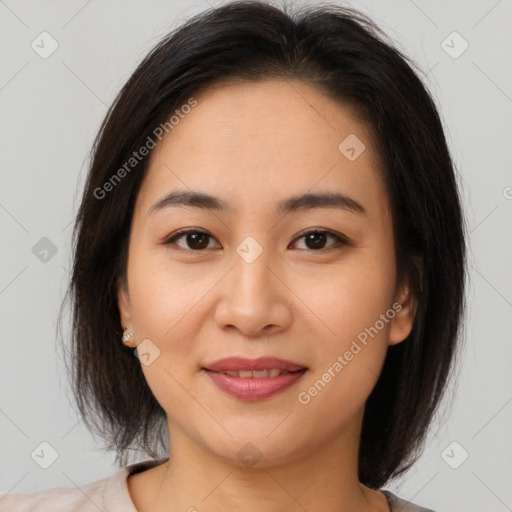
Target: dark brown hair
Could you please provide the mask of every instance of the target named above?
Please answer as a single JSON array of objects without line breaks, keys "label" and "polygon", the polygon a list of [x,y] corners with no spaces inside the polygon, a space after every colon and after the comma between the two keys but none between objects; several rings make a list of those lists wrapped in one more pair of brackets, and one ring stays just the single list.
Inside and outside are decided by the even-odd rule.
[{"label": "dark brown hair", "polygon": [[[166,416],[147,384],[138,359],[120,342],[121,328],[117,300],[117,284],[125,275],[128,243],[135,199],[148,166],[149,157],[143,159],[100,197],[97,191],[103,187],[171,114],[200,90],[219,83],[233,81],[257,81],[270,78],[297,79],[312,84],[360,114],[374,134],[392,209],[398,282],[407,275],[412,281],[419,304],[412,332],[406,341],[389,348],[382,373],[366,404],[360,443],[359,480],[374,489],[408,469],[418,456],[431,420],[443,396],[461,339],[466,269],[465,226],[454,169],[436,106],[414,69],[415,65],[397,49],[371,20],[355,10],[327,4],[293,11],[254,1],[231,2],[199,14],[168,35],[145,57],[119,93],[103,121],[92,150],[90,166],[73,234],[74,260],[70,285],[65,296],[72,301],[71,371],[74,396],[86,425],[100,434],[120,465],[126,464],[128,449],[141,449],[153,457],[161,457],[165,442]],[[423,275],[418,274],[412,260],[416,254],[423,258]]]}]

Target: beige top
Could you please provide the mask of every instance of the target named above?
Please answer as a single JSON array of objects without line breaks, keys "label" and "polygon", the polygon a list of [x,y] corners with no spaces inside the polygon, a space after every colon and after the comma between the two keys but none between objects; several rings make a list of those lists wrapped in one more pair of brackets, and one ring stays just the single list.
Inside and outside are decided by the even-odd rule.
[{"label": "beige top", "polygon": [[[110,477],[83,486],[79,489],[65,487],[53,488],[30,494],[13,493],[7,494],[0,494],[0,512],[138,512],[134,505],[130,495],[127,483],[127,477],[132,474],[138,473],[167,461],[168,458],[155,460],[150,460],[126,466]],[[390,492],[383,490],[382,492],[388,501],[391,512],[433,512],[432,510],[423,508],[406,501],[400,499]]]}]

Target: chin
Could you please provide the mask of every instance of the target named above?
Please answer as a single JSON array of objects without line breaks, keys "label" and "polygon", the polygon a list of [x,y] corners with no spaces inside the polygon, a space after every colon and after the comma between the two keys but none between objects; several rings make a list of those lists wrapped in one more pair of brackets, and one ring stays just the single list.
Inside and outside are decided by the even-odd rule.
[{"label": "chin", "polygon": [[314,448],[310,442],[299,443],[286,433],[286,429],[279,433],[274,422],[272,428],[266,429],[257,428],[240,430],[246,434],[230,437],[226,434],[222,439],[206,441],[206,445],[214,455],[226,463],[237,467],[250,469],[267,468],[287,464],[301,458],[311,452]]}]

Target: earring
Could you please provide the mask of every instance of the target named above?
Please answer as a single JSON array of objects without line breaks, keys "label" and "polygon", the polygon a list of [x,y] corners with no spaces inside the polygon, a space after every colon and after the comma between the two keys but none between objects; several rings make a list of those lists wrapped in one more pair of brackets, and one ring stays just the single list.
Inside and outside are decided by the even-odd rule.
[{"label": "earring", "polygon": [[122,341],[123,343],[127,343],[134,335],[134,333],[132,332],[126,333],[126,332],[128,329],[128,327],[124,327],[123,330],[124,333],[122,337]]}]

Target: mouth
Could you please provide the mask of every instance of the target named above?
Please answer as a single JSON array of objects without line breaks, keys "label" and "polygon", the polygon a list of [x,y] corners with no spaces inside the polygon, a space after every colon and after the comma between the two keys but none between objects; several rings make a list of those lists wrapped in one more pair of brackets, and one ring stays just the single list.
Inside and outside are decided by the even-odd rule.
[{"label": "mouth", "polygon": [[[221,359],[211,363],[206,364],[203,369],[215,372],[252,372],[256,373],[255,378],[262,378],[267,377],[270,375],[258,374],[258,372],[273,371],[272,377],[279,375],[274,375],[276,370],[280,372],[292,372],[300,370],[307,369],[307,367],[294,362],[274,357],[261,357],[257,359],[253,359],[238,357],[230,357]],[[244,377],[250,377],[248,374]]]},{"label": "mouth", "polygon": [[247,400],[259,400],[268,398],[288,388],[294,384],[308,371],[307,367],[293,362],[271,357],[258,358],[260,359],[229,358],[220,360],[214,363],[205,365],[202,369],[220,390],[234,397]]},{"label": "mouth", "polygon": [[262,379],[278,377],[277,376],[292,373],[299,372],[302,370],[297,370],[294,372],[292,372],[275,368],[270,368],[272,369],[268,369],[257,371],[243,370],[225,371],[221,371],[213,372],[223,375],[227,375],[232,377],[241,378],[251,378]]}]

